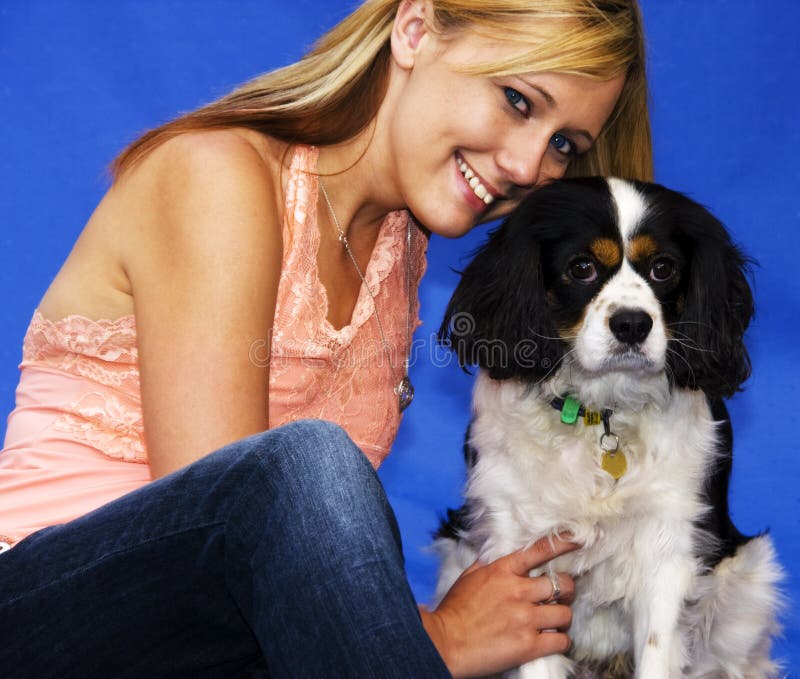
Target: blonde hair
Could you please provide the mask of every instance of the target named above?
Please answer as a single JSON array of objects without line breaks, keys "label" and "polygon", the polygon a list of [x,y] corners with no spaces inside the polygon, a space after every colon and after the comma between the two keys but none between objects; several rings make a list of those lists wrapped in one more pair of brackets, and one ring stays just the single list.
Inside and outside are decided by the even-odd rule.
[{"label": "blonde hair", "polygon": [[[653,176],[642,22],[636,0],[430,0],[429,28],[445,34],[468,29],[494,40],[519,44],[523,48],[514,58],[501,63],[482,64],[470,70],[477,74],[498,76],[518,73],[547,72],[568,73],[604,81],[624,72],[626,77],[620,99],[592,150],[572,162],[567,175],[601,174],[648,180]],[[366,128],[375,117],[386,91],[390,60],[390,34],[400,0],[368,0],[316,42],[314,49],[298,62],[257,77],[222,98],[148,132],[128,146],[111,164],[112,175],[117,177],[160,143],[185,131],[243,126],[286,142],[323,146],[347,141]]]}]

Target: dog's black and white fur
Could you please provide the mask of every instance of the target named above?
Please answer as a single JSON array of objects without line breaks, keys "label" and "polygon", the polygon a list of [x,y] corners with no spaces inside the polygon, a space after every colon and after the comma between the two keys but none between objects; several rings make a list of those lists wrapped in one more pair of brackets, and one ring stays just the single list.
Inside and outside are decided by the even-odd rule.
[{"label": "dog's black and white fur", "polygon": [[[490,238],[464,272],[448,307],[440,335],[456,352],[462,366],[479,365],[466,448],[468,473],[464,507],[450,513],[436,543],[443,560],[436,598],[441,598],[462,571],[477,558],[488,562],[557,532],[569,532],[583,548],[558,558],[552,567],[577,576],[570,656],[551,656],[527,664],[508,675],[528,678],[565,677],[627,658],[641,679],[688,677],[771,677],[778,671],[770,656],[770,638],[777,630],[779,568],[769,536],[744,537],[730,521],[727,502],[732,442],[730,422],[721,399],[736,392],[751,370],[743,338],[754,308],[745,272],[747,262],[719,222],[697,203],[658,185],[594,178],[556,182],[535,192]],[[618,481],[601,468],[600,425],[563,423],[553,401],[566,396],[574,397],[589,410],[613,410],[609,423],[627,460],[627,471]]]}]

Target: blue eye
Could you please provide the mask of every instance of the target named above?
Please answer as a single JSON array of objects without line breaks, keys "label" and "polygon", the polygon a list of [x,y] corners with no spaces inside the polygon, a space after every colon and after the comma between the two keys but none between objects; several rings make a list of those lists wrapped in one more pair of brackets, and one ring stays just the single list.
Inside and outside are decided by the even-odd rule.
[{"label": "blue eye", "polygon": [[566,156],[573,156],[575,153],[575,147],[571,140],[562,134],[556,133],[551,137],[550,144],[560,153]]},{"label": "blue eye", "polygon": [[504,87],[504,92],[507,99],[512,106],[525,116],[530,112],[530,105],[525,96],[515,89],[510,87]]}]

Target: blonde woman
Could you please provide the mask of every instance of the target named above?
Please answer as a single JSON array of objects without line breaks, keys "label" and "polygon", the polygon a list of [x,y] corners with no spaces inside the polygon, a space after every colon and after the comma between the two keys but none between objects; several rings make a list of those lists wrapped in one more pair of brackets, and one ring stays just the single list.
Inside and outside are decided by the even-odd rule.
[{"label": "blonde woman", "polygon": [[554,593],[549,578],[527,578],[529,569],[574,546],[539,544],[491,564],[474,564],[435,611],[418,609],[406,582],[396,525],[376,475],[413,393],[405,360],[417,315],[416,293],[429,235],[456,237],[509,212],[535,187],[565,174],[606,173],[648,179],[651,165],[641,24],[635,0],[369,0],[335,28],[301,62],[262,76],[222,99],[143,136],[114,161],[114,181],[38,306],[25,339],[21,380],[0,463],[0,649],[1,666],[26,677],[233,677],[268,671],[271,676],[433,677],[486,675],[569,647],[571,579],[562,574],[560,600],[545,607]]}]

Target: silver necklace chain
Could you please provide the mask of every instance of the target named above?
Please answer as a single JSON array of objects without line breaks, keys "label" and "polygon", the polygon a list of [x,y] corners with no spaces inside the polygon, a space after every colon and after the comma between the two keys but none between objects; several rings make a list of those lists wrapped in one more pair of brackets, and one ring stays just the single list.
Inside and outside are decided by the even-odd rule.
[{"label": "silver necklace chain", "polygon": [[[402,380],[394,387],[394,392],[398,397],[398,405],[401,413],[412,403],[414,395],[414,388],[409,377],[409,368],[411,344],[411,324],[410,320],[411,312],[410,282],[412,226],[410,216],[407,223],[406,238],[406,254],[405,283],[408,306],[406,317],[406,338],[408,346],[408,352],[404,360],[404,367]],[[330,215],[338,234],[338,239],[342,244],[354,267],[373,304],[374,314],[381,338],[383,349],[390,367],[392,367],[391,352],[385,334],[378,310],[377,302],[355,258],[346,235],[342,229],[331,202],[321,177],[318,177],[319,186],[326,203]]]}]

